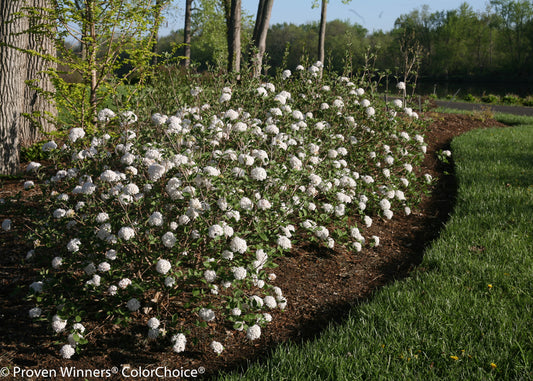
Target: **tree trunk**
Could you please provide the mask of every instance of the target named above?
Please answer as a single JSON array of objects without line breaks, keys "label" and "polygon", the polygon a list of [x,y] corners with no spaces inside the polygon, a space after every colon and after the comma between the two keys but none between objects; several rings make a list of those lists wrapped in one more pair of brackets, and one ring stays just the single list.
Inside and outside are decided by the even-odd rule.
[{"label": "tree trunk", "polygon": [[259,22],[259,21],[262,16],[264,12],[264,1],[260,0],[258,6],[255,25],[254,24],[254,29],[252,37],[252,41],[255,43],[258,39],[260,32],[261,22]]},{"label": "tree trunk", "polygon": [[89,69],[89,78],[86,80],[90,86],[89,103],[89,107],[92,117],[91,123],[97,123],[97,92],[98,88],[97,73],[97,39],[95,13],[95,4],[94,0],[87,0],[85,6],[85,11],[86,11],[84,23],[86,24],[86,28],[88,35],[88,40],[86,44],[87,48],[87,57]]},{"label": "tree trunk", "polygon": [[23,10],[24,1],[0,0],[0,43],[4,43],[10,46],[0,45],[0,174],[14,174],[18,172],[20,166],[18,139],[18,130],[22,119],[24,88],[24,81],[26,73],[26,66],[24,54],[13,47],[24,49],[27,47],[27,36],[22,33],[27,30],[27,19],[16,15]]},{"label": "tree trunk", "polygon": [[257,50],[252,59],[254,77],[259,77],[261,73],[263,62],[263,57],[266,47],[266,40],[270,19],[273,3],[274,0],[260,0],[254,30],[253,40]]},{"label": "tree trunk", "polygon": [[327,0],[322,0],[321,17],[320,24],[318,50],[318,60],[323,64],[324,64],[325,56],[325,44],[326,30],[326,26]]},{"label": "tree trunk", "polygon": [[[86,41],[88,33],[86,23],[83,23],[82,27],[81,36],[81,42],[80,47],[81,59],[84,63],[86,61],[87,53],[87,46]],[[80,12],[85,8],[85,3],[84,5],[85,0],[74,0],[74,4],[76,8],[76,10]]]},{"label": "tree trunk", "polygon": [[184,36],[184,57],[187,57],[181,62],[184,67],[190,67],[191,45],[190,47],[191,41],[191,16],[192,0],[186,0],[185,7],[185,13]]},{"label": "tree trunk", "polygon": [[[42,132],[49,132],[55,130],[54,120],[57,116],[57,111],[54,103],[49,95],[53,93],[53,87],[47,71],[54,68],[55,64],[49,59],[33,54],[28,54],[25,56],[27,65],[26,72],[26,78],[31,81],[31,85],[25,86],[24,103],[24,112],[29,116],[23,120],[19,129],[19,142],[21,146],[28,146],[44,138]],[[55,56],[55,47],[54,40],[45,26],[49,21],[49,16],[46,9],[51,9],[51,5],[49,0],[31,0],[33,11],[29,18],[28,49],[36,52],[45,56]]]},{"label": "tree trunk", "polygon": [[228,58],[228,72],[240,72],[241,50],[241,0],[231,0],[229,16],[227,27]]},{"label": "tree trunk", "polygon": [[154,17],[154,24],[152,30],[152,37],[153,41],[152,48],[152,58],[151,62],[153,66],[156,66],[158,62],[157,51],[158,46],[159,32],[161,20],[162,6],[162,0],[155,0]]}]

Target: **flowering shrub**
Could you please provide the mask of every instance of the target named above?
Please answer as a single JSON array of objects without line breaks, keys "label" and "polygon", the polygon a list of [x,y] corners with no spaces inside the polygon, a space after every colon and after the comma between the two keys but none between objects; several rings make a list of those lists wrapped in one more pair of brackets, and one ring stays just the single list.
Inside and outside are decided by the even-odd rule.
[{"label": "flowering shrub", "polygon": [[289,302],[275,284],[274,259],[290,250],[295,243],[312,241],[329,248],[344,246],[356,251],[379,245],[379,237],[364,234],[375,218],[392,219],[395,213],[409,213],[430,178],[415,171],[426,149],[417,114],[398,101],[385,106],[346,77],[335,78],[315,64],[308,71],[299,65],[295,73],[286,70],[270,83],[261,83],[254,79],[235,87],[203,89],[192,84],[188,106],[182,106],[175,115],[153,114],[150,121],[142,121],[133,112],[100,111],[101,132],[93,134],[74,127],[62,148],[54,142],[45,145],[55,161],[55,170],[31,162],[29,170],[39,172],[44,180],[39,185],[43,191],[43,204],[49,213],[32,235],[36,248],[28,256],[43,265],[42,277],[29,287],[36,306],[29,311],[31,318],[48,317],[55,333],[65,338],[59,355],[68,358],[85,343],[84,332],[95,321],[126,325],[132,321],[145,323],[147,338],[168,340],[169,348],[181,353],[196,341],[187,336],[194,325],[210,327],[207,344],[218,355],[224,350],[224,331],[230,326],[252,341],[260,338],[262,330]]}]

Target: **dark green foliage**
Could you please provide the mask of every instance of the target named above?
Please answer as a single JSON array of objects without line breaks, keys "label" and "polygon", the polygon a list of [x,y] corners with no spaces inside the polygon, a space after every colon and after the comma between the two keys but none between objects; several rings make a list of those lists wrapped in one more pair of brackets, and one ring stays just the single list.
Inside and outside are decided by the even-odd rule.
[{"label": "dark green foliage", "polygon": [[510,104],[513,105],[521,103],[520,102],[520,97],[516,96],[518,95],[510,94],[506,94],[506,95],[502,97],[502,102],[506,104]]},{"label": "dark green foliage", "polygon": [[20,151],[21,161],[24,162],[28,162],[35,161],[39,162],[47,159],[47,153],[42,151],[41,147],[45,143],[43,142],[36,143],[28,147],[21,147]]},{"label": "dark green foliage", "polygon": [[473,95],[469,93],[470,94],[465,95],[463,99],[468,102],[476,102],[477,100],[477,98]]},{"label": "dark green foliage", "polygon": [[487,95],[483,95],[481,98],[482,102],[489,103],[498,103],[500,100],[499,96],[493,94],[489,94]]},{"label": "dark green foliage", "polygon": [[530,95],[522,99],[522,104],[525,106],[532,107],[533,105],[533,96]]}]

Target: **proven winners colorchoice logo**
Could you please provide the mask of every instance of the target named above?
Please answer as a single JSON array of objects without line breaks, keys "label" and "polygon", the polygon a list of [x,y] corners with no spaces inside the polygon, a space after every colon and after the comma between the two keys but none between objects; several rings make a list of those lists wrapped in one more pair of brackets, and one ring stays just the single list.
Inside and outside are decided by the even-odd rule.
[{"label": "proven winners colorchoice logo", "polygon": [[115,375],[119,375],[124,378],[138,379],[143,378],[177,379],[184,378],[195,378],[205,373],[205,368],[201,367],[197,369],[186,369],[182,368],[176,369],[171,369],[163,366],[155,368],[132,367],[127,364],[120,369],[116,366],[109,369],[81,369],[74,367],[61,367],[58,369],[27,369],[16,366],[12,368],[4,367],[0,369],[0,377],[8,377],[30,379],[34,378],[41,379],[47,379],[45,378],[55,379],[59,377],[66,378],[109,378]]}]

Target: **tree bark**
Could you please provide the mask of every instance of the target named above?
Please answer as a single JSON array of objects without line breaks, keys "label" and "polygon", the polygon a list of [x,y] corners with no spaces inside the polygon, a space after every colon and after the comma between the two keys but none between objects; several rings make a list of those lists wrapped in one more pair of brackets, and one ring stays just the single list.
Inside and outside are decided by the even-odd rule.
[{"label": "tree bark", "polygon": [[260,0],[254,29],[253,41],[257,50],[252,58],[253,72],[254,77],[259,77],[261,73],[263,62],[263,58],[266,47],[266,40],[272,8],[274,0]]},{"label": "tree bark", "polygon": [[31,0],[33,11],[29,18],[28,49],[39,54],[27,54],[25,58],[27,64],[26,77],[32,84],[25,87],[24,102],[24,113],[30,116],[22,121],[19,131],[19,142],[21,146],[28,146],[44,138],[43,132],[49,132],[55,130],[54,120],[57,116],[57,110],[50,96],[53,91],[53,85],[47,72],[55,67],[55,63],[46,57],[55,56],[55,44],[48,27],[50,19],[46,9],[51,9],[50,0]]},{"label": "tree bark", "polygon": [[192,0],[186,0],[185,7],[185,13],[184,36],[184,57],[187,57],[182,61],[182,65],[186,68],[190,66],[191,46],[190,47],[191,41],[191,16]]},{"label": "tree bark", "polygon": [[[87,28],[87,26],[84,22],[82,26],[81,37],[81,42],[80,46],[81,60],[85,62],[87,55],[87,46],[86,41],[88,33]],[[82,9],[86,8],[85,7],[85,0],[74,0],[74,4],[77,10],[81,13]]]},{"label": "tree bark", "polygon": [[254,29],[252,37],[252,41],[254,42],[258,40],[260,32],[259,33],[261,26],[261,22],[257,22],[263,17],[264,9],[264,1],[260,0],[258,6],[255,25],[254,24]]},{"label": "tree bark", "polygon": [[161,0],[155,0],[154,17],[154,24],[152,30],[152,37],[153,41],[152,48],[152,54],[151,65],[156,66],[158,62],[157,50],[158,46],[159,32],[161,21],[161,16],[163,5]]},{"label": "tree bark", "polygon": [[326,21],[327,5],[327,0],[322,0],[321,17],[320,24],[318,50],[318,60],[323,64],[324,64],[325,56],[325,43],[326,31],[326,27],[327,19]]},{"label": "tree bark", "polygon": [[83,70],[84,82],[89,88],[89,114],[92,116],[90,120],[81,120],[82,127],[84,127],[88,124],[95,124],[97,121],[97,102],[98,104],[97,93],[98,88],[97,55],[98,37],[96,29],[96,14],[95,16],[96,7],[95,0],[85,0],[84,9],[84,16],[82,21],[83,37],[82,44],[85,48],[84,61],[87,65],[88,69]]},{"label": "tree bark", "polygon": [[231,0],[229,16],[227,27],[228,58],[228,72],[240,72],[241,50],[241,0]]},{"label": "tree bark", "polygon": [[23,33],[27,28],[27,19],[16,15],[23,10],[24,1],[0,0],[0,53],[0,174],[14,174],[18,172],[20,164],[18,130],[22,119],[24,88],[24,81],[26,73],[26,67],[24,53],[14,48],[25,49],[27,45],[27,38]]}]

